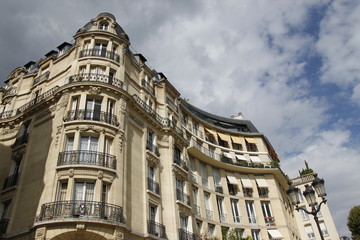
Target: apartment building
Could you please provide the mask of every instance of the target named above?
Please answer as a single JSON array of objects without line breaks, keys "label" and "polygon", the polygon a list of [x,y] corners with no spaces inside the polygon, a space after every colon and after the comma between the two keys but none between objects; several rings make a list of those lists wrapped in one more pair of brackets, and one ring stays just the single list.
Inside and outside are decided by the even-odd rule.
[{"label": "apartment building", "polygon": [[253,240],[268,239],[301,239],[293,209],[286,194],[288,179],[279,167],[279,160],[275,151],[266,137],[248,120],[243,119],[241,115],[230,118],[220,117],[197,108],[184,99],[164,74],[148,67],[145,56],[129,51],[130,39],[111,13],[101,13],[77,31],[72,42],[65,42],[44,55],[42,59],[30,62],[13,70],[5,81],[6,86],[0,89],[0,187],[0,236],[4,239],[97,239],[160,239],[183,240],[208,239],[239,239],[251,236]]}]

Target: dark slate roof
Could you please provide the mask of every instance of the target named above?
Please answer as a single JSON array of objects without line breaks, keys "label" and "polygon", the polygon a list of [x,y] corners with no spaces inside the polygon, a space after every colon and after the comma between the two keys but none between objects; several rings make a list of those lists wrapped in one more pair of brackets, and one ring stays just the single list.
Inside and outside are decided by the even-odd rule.
[{"label": "dark slate roof", "polygon": [[200,120],[205,122],[216,127],[225,129],[229,131],[241,132],[250,133],[260,133],[252,123],[251,121],[247,120],[228,118],[223,117],[212,114],[198,108],[194,106],[183,100],[181,100],[180,103],[187,111],[191,113]]},{"label": "dark slate roof", "polygon": [[[102,16],[111,18],[116,22],[115,29],[116,34],[120,37],[125,37],[128,41],[129,39],[127,35],[123,29],[116,21],[116,19],[114,15],[110,13],[106,12],[102,12],[104,13],[100,13],[97,17],[101,17]],[[90,20],[84,27],[79,29],[77,33],[84,31],[86,32],[92,27],[92,23]]]}]

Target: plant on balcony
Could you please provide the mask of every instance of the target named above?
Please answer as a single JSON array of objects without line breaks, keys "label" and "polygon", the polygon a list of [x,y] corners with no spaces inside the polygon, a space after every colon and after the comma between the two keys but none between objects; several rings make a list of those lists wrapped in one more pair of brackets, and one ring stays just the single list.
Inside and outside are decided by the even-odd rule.
[{"label": "plant on balcony", "polygon": [[306,160],[304,161],[305,163],[306,168],[301,170],[301,171],[299,170],[300,177],[301,176],[303,176],[314,172],[311,168],[310,169]]},{"label": "plant on balcony", "polygon": [[245,160],[237,160],[235,164],[235,165],[242,166],[246,166],[247,167],[248,166],[248,162]]}]

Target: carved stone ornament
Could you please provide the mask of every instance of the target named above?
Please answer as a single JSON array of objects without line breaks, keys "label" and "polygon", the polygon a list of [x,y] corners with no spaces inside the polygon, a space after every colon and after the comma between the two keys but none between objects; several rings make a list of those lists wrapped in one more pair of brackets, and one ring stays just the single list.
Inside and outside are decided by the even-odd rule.
[{"label": "carved stone ornament", "polygon": [[115,240],[123,240],[124,238],[124,233],[122,231],[118,230],[116,230],[115,233]]},{"label": "carved stone ornament", "polygon": [[173,165],[173,171],[176,177],[177,178],[181,180],[185,180],[183,181],[187,180],[187,176],[188,177],[186,172],[185,172],[181,169],[175,165],[174,167]]},{"label": "carved stone ornament", "polygon": [[57,130],[55,140],[55,148],[57,148],[59,144],[59,142],[61,135],[62,125],[58,126],[57,125]]},{"label": "carved stone ornament", "polygon": [[103,171],[99,171],[98,174],[98,179],[101,179],[99,180],[103,179],[104,175],[104,172]]},{"label": "carved stone ornament", "polygon": [[89,125],[85,128],[79,128],[77,129],[81,132],[92,131],[98,133],[102,132],[101,131],[101,130],[95,128],[95,126],[91,125]]},{"label": "carved stone ornament", "polygon": [[99,87],[90,86],[89,93],[95,95],[96,95],[100,94],[101,90],[101,88]]},{"label": "carved stone ornament", "polygon": [[126,98],[121,98],[120,111],[121,113],[125,113],[127,108],[127,103],[125,99]]},{"label": "carved stone ornament", "polygon": [[76,230],[79,231],[84,231],[85,229],[85,224],[83,223],[80,224],[79,222],[76,226]]},{"label": "carved stone ornament", "polygon": [[161,141],[166,143],[169,142],[169,136],[167,135],[163,135],[161,139]]},{"label": "carved stone ornament", "polygon": [[3,129],[2,134],[3,135],[12,134],[18,131],[20,127],[18,126],[15,127],[7,129]]},{"label": "carved stone ornament", "polygon": [[146,158],[148,162],[149,165],[152,166],[156,167],[159,163],[159,160],[149,155],[147,155]]},{"label": "carved stone ornament", "polygon": [[119,151],[122,152],[125,138],[124,132],[120,131],[119,132]]},{"label": "carved stone ornament", "polygon": [[44,240],[45,238],[46,228],[44,227],[42,228],[40,228],[36,230],[35,237],[36,240]]},{"label": "carved stone ornament", "polygon": [[69,176],[71,179],[74,175],[74,169],[69,169]]},{"label": "carved stone ornament", "polygon": [[62,95],[61,100],[60,100],[58,105],[58,109],[66,107],[69,101],[70,97],[69,91],[68,90],[64,90],[62,93]]}]

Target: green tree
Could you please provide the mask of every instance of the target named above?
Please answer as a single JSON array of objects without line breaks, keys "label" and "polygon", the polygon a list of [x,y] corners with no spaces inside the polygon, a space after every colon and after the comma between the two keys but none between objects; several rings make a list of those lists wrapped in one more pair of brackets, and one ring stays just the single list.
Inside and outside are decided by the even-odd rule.
[{"label": "green tree", "polygon": [[355,240],[360,240],[360,204],[359,206],[355,206],[350,210],[347,223],[348,228],[352,234],[352,238]]}]

